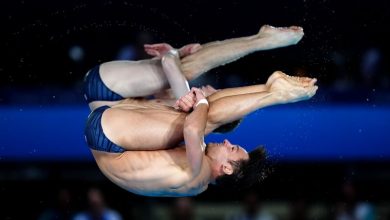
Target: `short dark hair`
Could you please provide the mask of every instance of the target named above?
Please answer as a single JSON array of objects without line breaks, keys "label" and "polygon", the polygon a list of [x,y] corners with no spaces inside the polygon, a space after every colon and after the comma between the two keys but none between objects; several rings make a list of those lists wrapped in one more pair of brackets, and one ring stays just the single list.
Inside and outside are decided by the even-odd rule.
[{"label": "short dark hair", "polygon": [[233,165],[233,173],[230,175],[224,174],[226,175],[219,176],[216,180],[216,184],[225,187],[233,187],[239,190],[251,187],[251,186],[264,180],[272,171],[272,167],[270,163],[267,159],[266,152],[265,148],[263,146],[259,146],[253,150],[249,153],[249,160],[232,161],[228,161]]},{"label": "short dark hair", "polygon": [[214,130],[213,133],[227,133],[232,131],[241,123],[242,119],[239,119],[234,121],[223,125]]}]

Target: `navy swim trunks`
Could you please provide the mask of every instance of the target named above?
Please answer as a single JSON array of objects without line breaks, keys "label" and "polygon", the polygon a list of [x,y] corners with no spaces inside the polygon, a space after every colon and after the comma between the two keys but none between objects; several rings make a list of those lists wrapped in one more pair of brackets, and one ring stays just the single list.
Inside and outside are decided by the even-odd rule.
[{"label": "navy swim trunks", "polygon": [[122,96],[114,92],[107,87],[102,80],[99,73],[100,65],[97,65],[88,72],[84,78],[84,97],[88,103],[95,101],[113,101],[122,100],[123,98]]},{"label": "navy swim trunks", "polygon": [[94,110],[88,117],[86,124],[85,130],[84,132],[86,141],[88,145],[91,149],[108,152],[120,153],[126,151],[123,148],[115,144],[108,139],[105,135],[102,128],[101,124],[101,120],[103,112],[107,109],[111,107],[108,106],[103,106]]}]

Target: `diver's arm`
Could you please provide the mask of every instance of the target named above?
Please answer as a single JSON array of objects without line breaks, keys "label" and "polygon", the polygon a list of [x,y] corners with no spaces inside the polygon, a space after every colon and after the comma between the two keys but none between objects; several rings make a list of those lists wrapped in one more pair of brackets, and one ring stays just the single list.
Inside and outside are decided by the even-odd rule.
[{"label": "diver's arm", "polygon": [[[184,125],[183,131],[184,139],[186,147],[186,152],[187,158],[189,162],[189,174],[191,177],[195,177],[199,174],[201,170],[203,157],[203,153],[204,137],[207,119],[209,106],[207,102],[204,98],[199,98],[200,90],[197,90],[196,93],[198,105],[194,109],[186,118]],[[199,100],[204,100],[203,102],[199,102]]]},{"label": "diver's arm", "polygon": [[180,64],[180,59],[176,50],[171,50],[171,51],[165,54],[162,58],[162,64],[163,70],[171,87],[176,98],[178,99],[189,92],[190,91],[188,82],[182,73],[180,68],[181,62]]}]

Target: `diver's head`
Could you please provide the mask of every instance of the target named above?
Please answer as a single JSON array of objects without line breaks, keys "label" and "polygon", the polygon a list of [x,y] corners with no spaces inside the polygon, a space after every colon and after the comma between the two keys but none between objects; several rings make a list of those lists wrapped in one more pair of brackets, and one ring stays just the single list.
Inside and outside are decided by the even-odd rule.
[{"label": "diver's head", "polygon": [[212,163],[213,170],[215,170],[222,175],[222,174],[226,174],[231,175],[234,171],[234,163],[238,163],[240,161],[249,159],[248,152],[247,154],[246,150],[238,145],[231,144],[226,138],[222,143],[211,143],[207,144],[206,148],[205,153],[210,159]]},{"label": "diver's head", "polygon": [[270,170],[266,165],[266,153],[264,147],[258,147],[250,152],[248,153],[240,146],[232,144],[226,140],[222,143],[209,143],[206,148],[206,154],[211,160],[213,170],[216,174],[215,184],[228,187],[234,187],[242,189],[249,187],[254,184],[261,181],[269,174]]}]

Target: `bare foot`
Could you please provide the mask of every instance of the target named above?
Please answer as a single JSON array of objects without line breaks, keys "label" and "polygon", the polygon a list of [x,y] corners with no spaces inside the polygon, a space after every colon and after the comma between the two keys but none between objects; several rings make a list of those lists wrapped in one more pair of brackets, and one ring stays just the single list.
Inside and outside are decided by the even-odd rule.
[{"label": "bare foot", "polygon": [[307,100],[314,96],[318,88],[318,87],[313,84],[308,86],[301,85],[297,85],[296,82],[292,82],[292,81],[287,79],[284,77],[279,77],[274,80],[270,87],[270,92],[273,92],[276,96],[277,99],[279,99],[280,103],[291,103],[300,101]]},{"label": "bare foot", "polygon": [[269,88],[275,80],[279,78],[283,78],[290,82],[291,83],[297,86],[314,86],[314,85],[317,81],[317,79],[315,78],[304,77],[290,76],[280,71],[275,71],[268,79],[266,83],[266,84]]},{"label": "bare foot", "polygon": [[275,27],[268,25],[263,25],[260,30],[258,34],[259,39],[260,38],[269,38],[270,40],[270,44],[274,47],[282,47],[297,44],[302,38],[304,34],[303,29],[303,28],[297,26],[285,27]]}]

